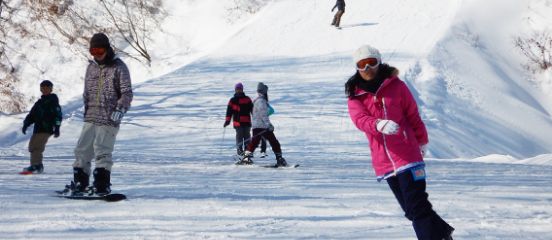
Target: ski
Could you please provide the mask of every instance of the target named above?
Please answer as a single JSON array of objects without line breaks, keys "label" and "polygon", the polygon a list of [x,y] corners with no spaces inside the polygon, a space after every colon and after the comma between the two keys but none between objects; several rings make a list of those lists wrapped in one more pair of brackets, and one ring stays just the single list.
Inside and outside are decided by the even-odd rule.
[{"label": "ski", "polygon": [[281,166],[274,164],[272,165],[262,165],[262,167],[267,168],[296,168],[300,166],[300,164],[290,164],[286,166]]},{"label": "ski", "polygon": [[280,166],[276,164],[262,165],[258,165],[253,163],[249,164],[245,164],[240,162],[236,162],[235,165],[240,166],[256,166],[266,168],[296,168],[300,166],[300,164],[290,164],[286,166]]},{"label": "ski", "polygon": [[238,161],[234,163],[234,165],[241,166],[251,166],[255,164],[253,163],[246,163],[239,161]]},{"label": "ski", "polygon": [[24,175],[30,175],[35,174],[31,171],[22,171],[17,174]]}]

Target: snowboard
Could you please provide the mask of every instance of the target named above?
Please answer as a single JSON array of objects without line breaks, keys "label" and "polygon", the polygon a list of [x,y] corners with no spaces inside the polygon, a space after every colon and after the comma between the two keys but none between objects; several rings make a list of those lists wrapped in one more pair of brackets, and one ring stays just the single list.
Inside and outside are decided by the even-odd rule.
[{"label": "snowboard", "polygon": [[102,200],[108,202],[115,202],[127,199],[126,195],[119,193],[112,193],[100,196],[101,195],[85,195],[87,194],[81,195],[65,195],[64,196],[63,191],[55,191],[58,195],[58,197],[62,198],[78,200]]},{"label": "snowboard", "polygon": [[262,167],[267,168],[296,168],[300,166],[300,164],[289,164],[286,166],[279,166],[274,164],[272,165],[262,165]]},{"label": "snowboard", "polygon": [[[17,174],[24,175],[29,175],[36,174],[34,173],[31,171],[22,171]],[[35,173],[37,174],[39,173]]]}]

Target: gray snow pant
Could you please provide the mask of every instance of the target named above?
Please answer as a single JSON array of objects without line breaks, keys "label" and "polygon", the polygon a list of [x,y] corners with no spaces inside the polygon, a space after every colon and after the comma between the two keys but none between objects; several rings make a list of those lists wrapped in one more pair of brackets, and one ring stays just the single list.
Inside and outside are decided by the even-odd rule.
[{"label": "gray snow pant", "polygon": [[251,133],[250,135],[251,127],[247,126],[243,126],[235,128],[236,132],[236,140],[237,154],[239,155],[243,155],[244,148],[248,145],[251,139]]},{"label": "gray snow pant", "polygon": [[119,128],[110,126],[100,125],[95,125],[91,123],[85,122],[76,147],[74,151],[76,160],[73,164],[73,168],[82,168],[87,175],[90,175],[91,171],[91,163],[92,159],[95,159],[95,168],[104,168],[110,172],[113,164],[112,155],[116,138]]}]

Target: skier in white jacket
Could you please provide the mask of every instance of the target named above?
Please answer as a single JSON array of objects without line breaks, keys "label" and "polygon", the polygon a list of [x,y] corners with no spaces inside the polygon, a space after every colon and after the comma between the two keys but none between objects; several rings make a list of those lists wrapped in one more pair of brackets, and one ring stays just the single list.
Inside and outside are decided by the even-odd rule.
[{"label": "skier in white jacket", "polygon": [[268,111],[268,86],[260,82],[257,87],[258,96],[253,103],[252,121],[253,137],[246,149],[245,156],[238,164],[252,164],[253,152],[263,137],[268,140],[276,157],[277,162],[275,167],[287,166],[287,163],[283,157],[279,141],[274,134],[274,127],[270,121]]}]

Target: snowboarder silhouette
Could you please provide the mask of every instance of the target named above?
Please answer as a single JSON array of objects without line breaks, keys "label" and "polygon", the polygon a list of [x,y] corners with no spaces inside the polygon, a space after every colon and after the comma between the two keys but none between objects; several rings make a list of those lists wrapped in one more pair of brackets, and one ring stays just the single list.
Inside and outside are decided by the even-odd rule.
[{"label": "snowboarder silhouette", "polygon": [[341,18],[345,11],[345,1],[343,0],[337,0],[335,6],[334,6],[331,11],[333,12],[336,7],[338,10],[334,16],[333,20],[331,25],[335,26],[336,28],[340,29],[340,24]]}]

